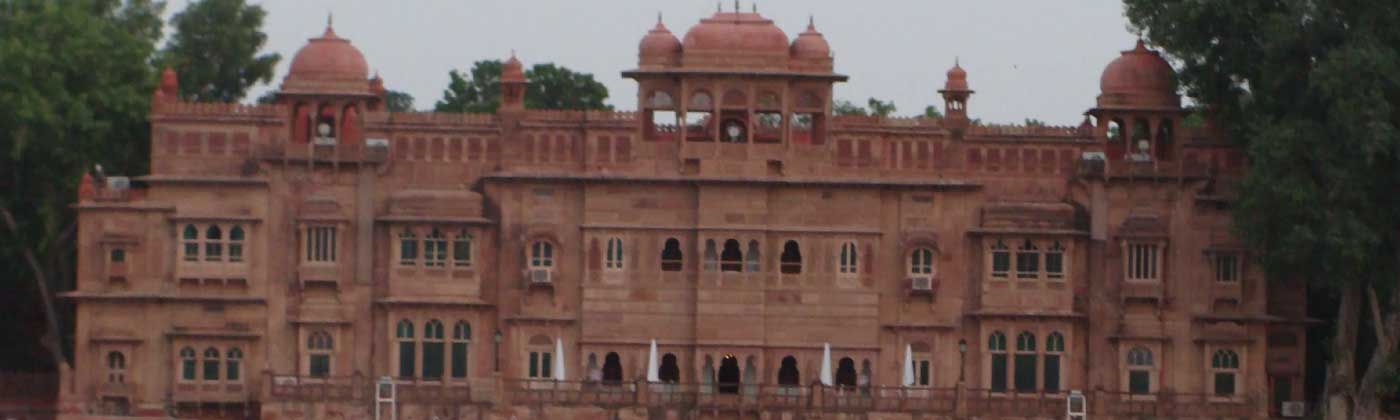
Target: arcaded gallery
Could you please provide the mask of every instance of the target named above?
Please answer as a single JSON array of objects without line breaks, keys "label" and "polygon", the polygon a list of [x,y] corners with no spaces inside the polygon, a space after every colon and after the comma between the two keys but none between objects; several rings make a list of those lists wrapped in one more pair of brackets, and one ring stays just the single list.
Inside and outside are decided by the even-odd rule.
[{"label": "arcaded gallery", "polygon": [[524,106],[526,50],[505,62],[496,114],[385,112],[385,86],[357,47],[329,26],[297,51],[271,105],[188,103],[176,99],[176,75],[167,69],[153,96],[150,174],[128,177],[90,175],[80,185],[78,287],[64,296],[77,305],[75,368],[63,375],[61,417],[72,419],[116,416],[286,420],[609,419],[802,419],[1063,418],[1069,412],[1105,419],[1285,417],[1302,398],[1306,304],[1303,285],[1268,281],[1229,227],[1236,182],[1248,162],[1210,119],[1188,125],[1172,67],[1140,42],[1103,67],[1097,103],[1076,127],[978,123],[975,78],[948,57],[949,69],[927,69],[928,77],[947,79],[928,101],[942,101],[943,118],[892,118],[832,114],[832,85],[847,82],[816,24],[791,37],[758,13],[723,11],[692,25],[678,38],[661,22],[638,22],[638,64],[620,72],[639,86],[635,112],[538,110]]}]

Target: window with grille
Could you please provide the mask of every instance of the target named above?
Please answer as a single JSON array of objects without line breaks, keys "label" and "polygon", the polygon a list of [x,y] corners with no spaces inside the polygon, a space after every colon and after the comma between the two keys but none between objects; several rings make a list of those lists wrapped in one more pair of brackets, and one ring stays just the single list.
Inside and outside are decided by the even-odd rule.
[{"label": "window with grille", "polygon": [[611,270],[619,270],[623,268],[623,241],[619,238],[610,238],[607,240],[605,260],[605,268]]},{"label": "window with grille", "polygon": [[1037,359],[1036,348],[1036,336],[1029,332],[1022,332],[1017,337],[1014,377],[1015,391],[1020,392],[1033,392],[1036,388],[1036,364]]},{"label": "window with grille", "polygon": [[326,378],[330,376],[332,372],[332,355],[334,347],[334,343],[331,335],[324,331],[314,331],[308,336],[307,347],[308,356],[307,361],[307,375],[314,378]]},{"label": "window with grille", "polygon": [[415,376],[416,368],[416,353],[417,347],[415,337],[415,327],[413,322],[405,319],[398,322],[396,326],[395,333],[398,346],[398,377],[403,378],[411,378]]},{"label": "window with grille", "polygon": [[444,372],[445,342],[444,326],[439,320],[433,319],[424,324],[422,351],[422,377],[426,379],[442,379]]},{"label": "window with grille", "polygon": [[400,265],[407,266],[417,265],[419,244],[417,237],[411,229],[404,229],[399,235],[399,257]]},{"label": "window with grille", "polygon": [[1214,395],[1221,397],[1231,397],[1236,395],[1237,391],[1237,378],[1239,371],[1240,362],[1238,353],[1232,350],[1222,349],[1217,351],[1212,355],[1211,364],[1211,373],[1213,377],[1213,387]]},{"label": "window with grille", "polygon": [[528,357],[527,377],[533,379],[547,379],[551,377],[552,373],[552,356],[550,352],[546,351],[530,351]]},{"label": "window with grille", "polygon": [[550,268],[554,266],[553,246],[550,242],[537,241],[531,244],[530,261],[530,268]]},{"label": "window with grille", "polygon": [[1010,267],[1010,251],[1003,241],[998,240],[990,246],[990,273],[993,278],[1004,279],[1009,277]]},{"label": "window with grille", "polygon": [[838,272],[844,274],[853,274],[858,272],[858,251],[855,242],[844,242],[841,247],[839,257]]},{"label": "window with grille", "polygon": [[1058,332],[1054,332],[1046,337],[1043,372],[1043,384],[1042,389],[1047,392],[1059,392],[1061,389],[1061,363],[1063,354],[1065,350],[1065,344],[1063,335]]},{"label": "window with grille", "polygon": [[1237,254],[1227,253],[1224,253],[1215,255],[1215,281],[1222,283],[1237,283],[1240,279],[1240,259]]},{"label": "window with grille", "polygon": [[227,351],[225,359],[226,380],[230,382],[237,382],[241,381],[242,373],[241,369],[243,357],[243,352],[238,347],[233,347]]},{"label": "window with grille", "polygon": [[120,384],[125,383],[126,373],[126,357],[121,351],[112,351],[107,354],[107,382],[115,384]]},{"label": "window with grille", "polygon": [[203,262],[217,263],[224,262],[239,263],[244,261],[246,237],[246,231],[239,225],[196,224],[185,224],[181,230],[179,238],[180,246],[180,260],[186,262]]},{"label": "window with grille", "polygon": [[1126,265],[1127,279],[1137,281],[1159,281],[1159,256],[1160,246],[1156,244],[1132,243],[1126,246],[1126,256],[1125,261]]},{"label": "window with grille", "polygon": [[1140,346],[1136,346],[1129,350],[1126,361],[1128,372],[1128,392],[1131,394],[1147,394],[1151,392],[1151,380],[1154,363],[1152,352],[1147,348]]},{"label": "window with grille", "polygon": [[433,228],[423,241],[423,253],[424,265],[430,267],[442,267],[446,265],[447,259],[447,248],[448,242],[446,236],[443,235],[439,229]]},{"label": "window with grille", "polygon": [[320,263],[332,263],[336,261],[337,241],[337,228],[333,226],[308,226],[305,231],[305,262]]},{"label": "window with grille", "polygon": [[1060,241],[1054,241],[1045,253],[1045,272],[1047,279],[1056,280],[1064,279],[1066,270],[1065,263],[1065,256],[1066,250]]},{"label": "window with grille", "polygon": [[1038,247],[1027,239],[1017,250],[1016,255],[1016,274],[1018,279],[1035,279],[1039,277],[1040,271],[1040,253]]},{"label": "window with grille", "polygon": [[916,275],[927,276],[933,274],[933,252],[927,248],[917,248],[910,255],[910,260],[908,269],[910,275]]},{"label": "window with grille", "polygon": [[1007,390],[1008,378],[1008,356],[1006,352],[1006,336],[1000,331],[995,331],[989,336],[988,343],[988,349],[991,355],[989,360],[990,366],[990,387],[992,392],[1004,392]]},{"label": "window with grille", "polygon": [[452,244],[452,256],[454,266],[460,268],[470,267],[473,263],[472,250],[472,236],[464,230],[454,236]]},{"label": "window with grille", "polygon": [[450,365],[451,365],[451,377],[457,379],[466,378],[468,374],[468,356],[469,346],[471,342],[471,327],[466,321],[458,321],[454,326],[452,335]]}]

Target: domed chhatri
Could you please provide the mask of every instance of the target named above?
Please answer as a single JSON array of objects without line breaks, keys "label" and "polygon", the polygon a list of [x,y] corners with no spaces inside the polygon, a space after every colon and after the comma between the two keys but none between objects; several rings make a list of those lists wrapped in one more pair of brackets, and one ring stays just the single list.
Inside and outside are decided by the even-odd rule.
[{"label": "domed chhatri", "polygon": [[505,81],[520,82],[525,81],[525,77],[523,71],[523,65],[516,56],[513,50],[510,57],[503,65],[502,69],[501,80]]},{"label": "domed chhatri", "polygon": [[687,52],[694,51],[720,50],[725,51],[743,51],[757,53],[780,53],[787,55],[789,44],[787,35],[771,21],[756,13],[730,12],[718,12],[689,29],[684,37],[683,46]]},{"label": "domed chhatri", "polygon": [[793,42],[790,48],[791,54],[794,59],[823,59],[830,58],[830,49],[829,45],[821,33],[816,30],[813,19],[809,16],[809,23],[806,30],[799,35]]},{"label": "domed chhatri", "polygon": [[658,13],[656,25],[642,39],[639,46],[639,56],[641,65],[645,66],[654,65],[674,65],[678,64],[683,49],[681,41],[665,27]]},{"label": "domed chhatri", "polygon": [[1101,94],[1098,100],[1100,107],[1177,108],[1180,104],[1174,70],[1161,56],[1159,52],[1147,49],[1142,40],[1139,40],[1134,49],[1122,52],[1120,56],[1108,64],[1102,74],[1100,82]]},{"label": "domed chhatri", "polygon": [[309,39],[307,44],[298,51],[291,62],[288,74],[283,82],[282,93],[304,93],[323,92],[346,93],[368,93],[369,87],[367,82],[368,64],[363,54],[346,39],[337,36],[329,20],[326,29],[320,37]]},{"label": "domed chhatri", "polygon": [[967,73],[956,60],[955,62],[955,66],[946,72],[946,80],[944,90],[950,92],[969,91],[969,85],[967,81]]}]

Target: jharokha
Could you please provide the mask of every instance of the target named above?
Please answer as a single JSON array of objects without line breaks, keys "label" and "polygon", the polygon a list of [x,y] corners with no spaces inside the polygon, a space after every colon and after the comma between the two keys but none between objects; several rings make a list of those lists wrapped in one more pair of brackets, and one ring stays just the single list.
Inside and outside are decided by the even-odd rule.
[{"label": "jharokha", "polygon": [[75,367],[62,380],[61,418],[73,419],[119,416],[289,420],[586,419],[801,419],[1062,418],[1069,409],[1096,418],[1269,418],[1295,414],[1303,392],[1305,300],[1303,285],[1268,281],[1229,227],[1244,155],[1210,123],[1187,125],[1171,66],[1140,42],[1106,65],[1096,103],[1079,126],[1012,126],[975,123],[974,78],[957,65],[946,72],[943,118],[891,118],[832,115],[832,86],[848,78],[836,72],[827,42],[812,24],[793,39],[758,13],[716,12],[677,37],[659,22],[640,39],[638,67],[620,73],[638,84],[636,112],[532,110],[524,105],[528,80],[514,55],[504,65],[497,113],[387,113],[384,80],[370,76],[364,55],[329,27],[298,51],[272,105],[182,103],[174,73],[166,69],[153,96],[150,174],[135,178],[86,175],[80,188],[78,286],[64,296],[77,304]]}]

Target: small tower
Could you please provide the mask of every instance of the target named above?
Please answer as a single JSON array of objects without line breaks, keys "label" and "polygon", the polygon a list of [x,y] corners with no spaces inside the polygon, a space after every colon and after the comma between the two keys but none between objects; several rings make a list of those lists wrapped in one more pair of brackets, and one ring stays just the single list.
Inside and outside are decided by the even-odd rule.
[{"label": "small tower", "polygon": [[162,72],[160,78],[159,85],[153,93],[151,102],[153,109],[162,104],[176,102],[179,100],[178,95],[178,78],[176,73],[171,67],[166,67]]},{"label": "small tower", "polygon": [[955,66],[947,72],[947,78],[944,89],[939,90],[945,101],[945,126],[959,136],[971,124],[967,112],[966,105],[974,91],[969,88],[966,71],[960,67],[959,63],[955,59]]},{"label": "small tower", "polygon": [[512,50],[512,55],[503,65],[501,77],[501,99],[500,110],[505,111],[516,111],[525,109],[524,100],[524,95],[527,83],[528,83],[523,73],[523,67]]}]

